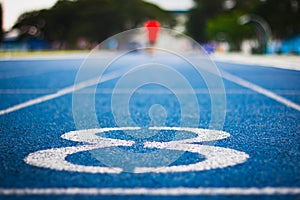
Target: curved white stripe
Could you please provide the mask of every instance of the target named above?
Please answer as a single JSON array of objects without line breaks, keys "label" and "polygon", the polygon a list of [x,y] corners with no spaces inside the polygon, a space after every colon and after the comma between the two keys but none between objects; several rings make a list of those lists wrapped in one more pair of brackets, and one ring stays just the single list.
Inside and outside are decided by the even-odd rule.
[{"label": "curved white stripe", "polygon": [[186,187],[166,188],[78,188],[25,188],[19,189],[15,188],[7,189],[0,188],[0,195],[147,195],[170,196],[193,195],[211,195],[209,196],[218,195],[241,195],[245,196],[252,195],[300,195],[300,187],[261,187],[263,188],[251,187],[246,188],[238,187],[221,187],[217,188],[213,187],[208,187],[190,188]]}]

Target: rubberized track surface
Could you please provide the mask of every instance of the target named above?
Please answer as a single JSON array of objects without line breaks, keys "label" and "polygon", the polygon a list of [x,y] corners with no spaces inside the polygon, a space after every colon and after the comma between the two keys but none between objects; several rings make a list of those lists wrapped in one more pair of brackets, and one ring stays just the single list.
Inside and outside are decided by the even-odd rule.
[{"label": "rubberized track surface", "polygon": [[[258,197],[266,199],[300,199],[300,71],[222,63],[216,63],[222,72],[226,93],[226,117],[223,130],[231,136],[215,141],[214,145],[246,153],[250,156],[245,162],[228,167],[199,171],[194,171],[159,173],[134,173],[125,171],[120,173],[92,173],[50,169],[30,165],[23,160],[31,153],[49,149],[83,145],[83,143],[60,138],[62,135],[76,129],[73,118],[72,107],[72,92],[65,89],[73,85],[82,60],[60,59],[56,60],[9,60],[0,62],[0,171],[0,198],[7,199],[43,199],[83,199],[101,199],[114,198],[149,199],[158,197],[168,199],[179,198],[204,199],[208,198],[217,199],[254,199]],[[162,104],[167,113],[166,123],[157,125],[172,127],[177,127],[180,116],[179,104],[173,93],[161,87],[147,86],[133,95],[129,105],[133,112],[138,114],[132,116],[137,125],[143,127],[153,123],[147,112],[153,104]],[[95,96],[97,117],[101,127],[117,127],[111,109],[111,94],[118,78],[112,77],[99,84]],[[193,71],[181,64],[172,64],[180,69],[183,74],[190,78],[191,84],[196,93],[200,108],[200,128],[208,129],[210,118],[210,95],[203,80],[198,80]],[[106,166],[93,157],[88,150],[66,156],[67,161],[78,165],[89,166]],[[186,151],[181,157],[169,166],[187,165],[204,161],[204,157],[196,153]],[[173,140],[174,132],[169,130],[147,138],[150,142],[166,142]],[[135,140],[119,130],[105,133],[105,137],[126,140]],[[149,152],[140,145],[147,140],[136,140],[136,145],[122,148],[131,152]],[[182,131],[182,139],[193,138],[196,134]],[[178,84],[177,92],[184,92]],[[201,145],[210,144],[203,141]],[[32,103],[25,103],[34,99]],[[43,102],[38,101],[44,98]]]}]

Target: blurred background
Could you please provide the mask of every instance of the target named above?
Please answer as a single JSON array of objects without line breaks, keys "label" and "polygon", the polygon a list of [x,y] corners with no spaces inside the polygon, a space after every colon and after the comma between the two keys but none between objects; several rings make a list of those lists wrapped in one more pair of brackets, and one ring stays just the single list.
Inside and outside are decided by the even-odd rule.
[{"label": "blurred background", "polygon": [[0,0],[0,52],[18,51],[71,50],[90,50],[108,37],[126,30],[141,27],[147,20],[152,19],[158,20],[163,27],[173,29],[191,37],[202,45],[208,53],[219,52],[242,52],[246,54],[293,54],[300,55],[300,0],[160,0],[86,0],[22,0]]}]

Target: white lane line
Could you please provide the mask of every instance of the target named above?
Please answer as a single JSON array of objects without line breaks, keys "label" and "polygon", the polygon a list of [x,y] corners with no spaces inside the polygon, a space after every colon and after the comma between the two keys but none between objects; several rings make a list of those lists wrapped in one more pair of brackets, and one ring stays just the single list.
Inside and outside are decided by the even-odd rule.
[{"label": "white lane line", "polygon": [[17,78],[22,77],[35,76],[48,73],[52,71],[41,71],[39,72],[30,73],[28,72],[26,73],[22,72],[24,73],[19,72],[12,74],[4,74],[0,75],[0,79],[6,79]]},{"label": "white lane line", "polygon": [[278,95],[273,92],[255,84],[238,77],[228,73],[224,71],[221,72],[223,78],[242,86],[250,89],[268,97],[289,107],[294,109],[298,111],[300,111],[300,105],[297,104],[283,97]]},{"label": "white lane line", "polygon": [[266,187],[260,188],[252,187],[248,188],[236,187],[222,187],[218,188],[210,187],[189,188],[185,187],[167,188],[79,188],[73,187],[75,188],[32,188],[16,189],[18,188],[4,189],[5,188],[0,189],[0,195],[153,195],[166,196],[195,195],[207,195],[211,196],[216,195],[274,195],[300,195],[300,187]]},{"label": "white lane line", "polygon": [[[0,110],[0,115],[2,115],[10,113],[24,108],[44,102],[49,100],[54,99],[59,97],[73,92],[82,89],[99,83],[99,82],[98,78],[94,78],[77,84],[78,85],[70,86],[66,87],[52,94],[47,95],[30,100],[16,105],[3,110]],[[300,111],[300,105],[297,104],[266,89],[259,86],[255,84],[233,75],[226,72],[222,71],[222,77],[228,80],[233,82],[250,89],[264,95],[277,101],[287,106],[295,109],[296,110]],[[103,76],[100,82],[104,82],[115,78],[119,76],[119,73],[111,73],[111,74]]]},{"label": "white lane line", "polygon": [[253,55],[233,54],[215,54],[211,56],[213,61],[238,64],[257,66],[268,67],[283,69],[294,70],[300,71],[300,60],[299,56],[271,56],[273,55],[265,56],[259,55],[255,56]]},{"label": "white lane line", "polygon": [[89,52],[85,52],[81,53],[60,53],[49,55],[50,54],[44,55],[43,55],[39,53],[31,55],[16,55],[8,53],[0,58],[1,63],[2,62],[13,61],[44,61],[69,60],[82,60],[86,58],[89,54]]},{"label": "white lane line", "polygon": [[[59,90],[59,88],[37,88],[33,89],[0,89],[0,94],[6,94],[10,95],[21,94],[19,95],[28,94],[46,94],[53,93]],[[130,88],[118,89],[113,90],[112,88],[101,88],[101,90],[97,90],[96,93],[94,89],[86,89],[83,91],[77,93],[86,94],[112,94],[113,91],[116,94],[127,94],[131,93],[132,90]],[[145,89],[140,89],[137,91],[135,91],[139,94],[172,94],[172,92],[164,89],[151,89],[153,90]],[[245,88],[246,89],[228,89],[226,90],[226,94],[256,94],[256,92]],[[211,94],[209,93],[219,94],[223,93],[223,90],[219,89],[210,89],[212,90],[204,89],[199,89],[195,88],[194,90],[195,94]],[[285,95],[289,95],[293,96],[296,95],[300,95],[300,91],[292,90],[273,90],[276,94]],[[179,88],[177,89],[173,89],[173,91],[177,94],[190,94],[190,90],[188,90]]]},{"label": "white lane line", "polygon": [[[59,90],[57,87],[57,89],[53,88],[49,89],[45,88],[38,89],[34,88],[36,89],[0,89],[0,94],[46,94],[53,93]],[[112,94],[113,91],[116,94],[131,94],[132,90],[133,89],[127,88],[118,89],[110,88],[101,88],[101,90],[97,90],[96,93],[94,89],[86,89],[83,91],[77,93],[86,94]],[[168,90],[164,89],[140,89],[135,93],[142,94],[172,94],[172,92]],[[199,89],[195,88],[193,92],[197,94],[204,94],[215,93],[219,94],[224,92],[220,89],[210,89],[212,90],[204,89]],[[256,93],[247,89],[229,89],[225,91],[227,92],[225,93],[235,94],[243,94],[247,93],[254,94]],[[178,88],[177,90],[176,88],[172,90],[172,91],[177,94],[190,94],[192,90]],[[289,91],[285,90],[283,91],[279,91],[279,93],[295,95],[300,94],[300,90],[299,92],[291,90]]]},{"label": "white lane line", "polygon": [[116,72],[115,73],[111,73],[107,75],[102,76],[100,81],[98,77],[81,82],[75,85],[69,86],[62,89],[54,93],[36,98],[16,105],[3,110],[0,110],[0,115],[8,114],[9,113],[28,107],[34,105],[50,100],[54,99],[59,97],[73,92],[102,82],[107,82],[105,81],[111,80],[119,76],[121,74]]}]

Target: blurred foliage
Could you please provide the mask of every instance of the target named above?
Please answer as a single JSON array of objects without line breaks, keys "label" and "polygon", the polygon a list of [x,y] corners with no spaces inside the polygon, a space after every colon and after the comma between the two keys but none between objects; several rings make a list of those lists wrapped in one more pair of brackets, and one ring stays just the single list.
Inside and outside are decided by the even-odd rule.
[{"label": "blurred foliage", "polygon": [[232,48],[232,50],[239,50],[239,46],[243,39],[251,37],[254,33],[252,28],[248,25],[241,25],[239,24],[237,19],[243,15],[243,13],[236,11],[232,12],[230,12],[218,15],[214,18],[207,21],[206,26],[206,36],[207,34],[209,40],[226,41],[230,43]]},{"label": "blurred foliage", "polygon": [[195,4],[195,7],[190,10],[189,15],[189,19],[186,26],[187,26],[187,30],[188,32],[196,41],[201,42],[206,42],[208,37],[207,38],[206,31],[206,24],[207,20],[212,19],[218,15],[222,10],[222,9],[221,5],[223,0],[194,0]]},{"label": "blurred foliage", "polygon": [[273,34],[273,37],[279,39],[284,39],[288,37],[300,34],[300,0],[208,0],[194,0],[196,6],[189,11],[189,19],[187,23],[187,33],[199,42],[206,42],[210,40],[218,40],[221,36],[226,38],[233,46],[237,46],[243,39],[256,37],[254,33],[254,27],[252,30],[248,27],[242,27],[237,23],[239,16],[246,14],[255,14],[265,19],[270,26]]},{"label": "blurred foliage", "polygon": [[264,18],[269,24],[271,28],[274,38],[280,39],[284,39],[300,34],[300,0],[268,0],[258,5],[254,12]]},{"label": "blurred foliage", "polygon": [[79,39],[83,38],[89,43],[98,43],[104,40],[110,36],[125,30],[142,26],[145,21],[149,19],[158,19],[164,26],[171,27],[175,25],[175,21],[170,13],[161,9],[157,6],[140,0],[132,0],[128,1],[122,0],[77,0],[73,1],[63,0],[59,0],[51,9],[35,11],[22,14],[13,28],[20,30],[20,39],[27,39],[33,37],[47,40],[52,43],[55,42],[58,44],[58,48],[75,48]]}]

